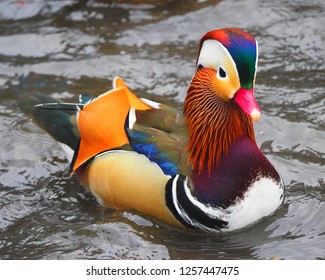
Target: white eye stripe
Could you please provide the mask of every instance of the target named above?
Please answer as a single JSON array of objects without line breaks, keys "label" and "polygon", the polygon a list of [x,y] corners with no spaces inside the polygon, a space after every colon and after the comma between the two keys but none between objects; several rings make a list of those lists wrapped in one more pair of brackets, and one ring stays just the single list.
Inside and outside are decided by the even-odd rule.
[{"label": "white eye stripe", "polygon": [[258,42],[256,41],[255,40],[256,44],[256,54],[255,69],[254,78],[254,82],[255,84],[256,74],[257,74],[258,60],[259,51]]},{"label": "white eye stripe", "polygon": [[207,68],[210,68],[216,70],[220,65],[222,58],[222,56],[221,58],[223,52],[222,47],[220,43],[214,40],[207,40],[203,42],[198,60],[197,65],[201,65]]},{"label": "white eye stripe", "polygon": [[239,78],[235,62],[228,51],[221,43],[217,41],[212,39],[207,39],[209,40],[204,41],[201,48],[197,63],[197,67],[201,66],[218,71],[221,66],[226,73],[226,77],[220,75],[220,79],[228,78],[229,72],[228,74],[229,69],[226,69],[225,65],[232,65],[232,67],[236,73],[236,76]]}]

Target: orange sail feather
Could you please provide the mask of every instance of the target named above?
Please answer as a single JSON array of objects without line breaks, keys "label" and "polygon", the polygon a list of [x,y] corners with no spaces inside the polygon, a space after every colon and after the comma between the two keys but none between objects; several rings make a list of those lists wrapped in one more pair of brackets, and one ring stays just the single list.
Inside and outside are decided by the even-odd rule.
[{"label": "orange sail feather", "polygon": [[76,158],[72,170],[73,173],[83,164],[96,155],[104,151],[120,147],[128,143],[129,141],[124,129],[125,120],[131,107],[137,110],[147,110],[153,108],[146,104],[140,99],[135,96],[126,86],[121,78],[117,77],[113,83],[113,89],[101,95],[83,107],[84,108],[78,112],[78,125],[80,136],[80,143]]}]

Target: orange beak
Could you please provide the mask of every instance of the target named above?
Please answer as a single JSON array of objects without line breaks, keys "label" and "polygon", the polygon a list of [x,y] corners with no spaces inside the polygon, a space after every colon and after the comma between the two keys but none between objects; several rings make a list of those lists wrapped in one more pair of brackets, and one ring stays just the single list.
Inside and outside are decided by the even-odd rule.
[{"label": "orange beak", "polygon": [[236,103],[238,104],[243,111],[255,121],[258,121],[260,117],[261,113],[261,111],[256,101],[254,96],[254,92],[253,88],[249,89],[249,90],[242,88],[240,88],[235,94],[234,98]]}]

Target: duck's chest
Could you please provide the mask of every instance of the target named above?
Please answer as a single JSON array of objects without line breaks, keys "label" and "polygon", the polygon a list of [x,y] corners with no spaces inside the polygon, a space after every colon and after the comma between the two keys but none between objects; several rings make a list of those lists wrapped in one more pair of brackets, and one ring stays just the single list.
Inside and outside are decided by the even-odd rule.
[{"label": "duck's chest", "polygon": [[210,171],[204,170],[200,172],[194,170],[191,176],[191,184],[193,185],[194,193],[202,202],[220,206],[226,208],[234,204],[239,199],[244,199],[248,190],[253,187],[256,183],[262,179],[269,179],[273,181],[278,185],[281,185],[281,180],[280,176],[274,167],[265,156],[258,148],[255,143],[246,137],[242,137],[232,144],[228,152],[223,155],[217,167]]},{"label": "duck's chest", "polygon": [[178,175],[169,180],[166,190],[166,202],[168,207],[177,219],[186,226],[195,230],[207,232],[233,231],[250,225],[271,214],[282,204],[284,197],[284,186],[282,181],[277,181],[272,178],[261,177],[257,178],[247,189],[230,204],[226,206],[221,206],[200,200],[191,189],[190,183],[186,177]]},{"label": "duck's chest", "polygon": [[167,195],[167,202],[176,217],[189,227],[206,231],[228,231],[238,229],[246,226],[274,212],[283,202],[284,185],[281,178],[273,166],[251,140],[243,137],[236,142],[231,148],[227,154],[223,156],[218,166],[210,172],[206,170],[199,172],[193,171],[189,179],[182,176],[174,177],[173,182],[169,182],[169,198]]}]

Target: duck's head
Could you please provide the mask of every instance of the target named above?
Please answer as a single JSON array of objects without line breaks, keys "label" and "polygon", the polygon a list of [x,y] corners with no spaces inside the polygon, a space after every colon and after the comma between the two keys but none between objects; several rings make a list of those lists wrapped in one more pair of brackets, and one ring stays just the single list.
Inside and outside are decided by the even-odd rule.
[{"label": "duck's head", "polygon": [[213,167],[217,165],[223,154],[227,152],[232,143],[242,136],[246,136],[255,142],[253,126],[253,120],[257,121],[261,113],[254,96],[254,88],[258,56],[258,48],[256,40],[249,34],[241,30],[232,28],[211,31],[204,35],[200,42],[199,52],[196,65],[197,69],[187,93],[184,109],[189,133],[189,143],[187,148],[190,153],[189,161],[191,161],[193,169],[198,169],[200,173],[205,169],[211,171]]},{"label": "duck's head", "polygon": [[259,119],[261,112],[254,98],[254,88],[258,57],[258,48],[257,41],[249,34],[241,30],[233,28],[224,28],[226,29],[215,30],[211,31],[204,35],[200,42],[200,48],[197,60],[197,71],[211,72],[212,70],[214,75],[210,75],[210,79],[209,83],[219,97],[226,101],[235,101],[243,111],[255,121]]}]

